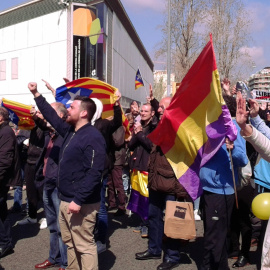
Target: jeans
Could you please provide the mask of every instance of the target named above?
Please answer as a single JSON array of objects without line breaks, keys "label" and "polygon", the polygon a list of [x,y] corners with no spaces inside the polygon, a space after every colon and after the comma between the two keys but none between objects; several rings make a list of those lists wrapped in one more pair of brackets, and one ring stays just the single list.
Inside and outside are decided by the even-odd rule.
[{"label": "jeans", "polygon": [[51,263],[61,265],[62,268],[66,268],[67,264],[67,249],[66,245],[62,241],[60,228],[59,221],[58,216],[59,218],[60,199],[58,197],[58,191],[56,187],[47,187],[45,182],[43,193],[43,198],[45,213],[47,221],[47,225],[49,229],[50,233],[50,246],[49,257],[48,259]]},{"label": "jeans", "polygon": [[22,204],[22,187],[20,186],[16,186],[14,192],[14,200],[13,209],[16,210],[21,210]]},{"label": "jeans", "polygon": [[[170,195],[165,193],[154,191],[149,188],[149,218],[148,220],[149,224],[148,237],[149,235],[148,249],[150,253],[157,255],[161,254],[162,250],[162,242],[164,233],[164,229],[163,212],[166,206],[166,201],[175,201],[176,199],[174,195]],[[180,260],[180,255],[179,251],[180,241],[176,239],[168,238],[164,243],[164,261],[169,261],[177,264]]]},{"label": "jeans", "polygon": [[99,212],[98,211],[97,224],[98,232],[97,241],[101,241],[104,244],[106,242],[108,226],[108,216],[106,206],[105,204],[106,200],[105,195],[106,197],[106,187],[108,179],[108,175],[106,174],[103,178],[101,190],[101,200]]},{"label": "jeans", "polygon": [[200,205],[200,197],[198,197],[194,202],[194,210],[198,210]]}]

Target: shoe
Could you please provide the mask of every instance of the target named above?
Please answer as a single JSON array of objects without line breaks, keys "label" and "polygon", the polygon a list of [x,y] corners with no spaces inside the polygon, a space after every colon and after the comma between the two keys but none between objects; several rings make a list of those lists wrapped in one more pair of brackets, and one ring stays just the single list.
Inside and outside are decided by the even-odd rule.
[{"label": "shoe", "polygon": [[114,213],[114,216],[122,216],[126,214],[126,210],[120,209],[118,209],[117,212]]},{"label": "shoe", "polygon": [[243,267],[248,264],[249,264],[249,262],[247,258],[243,256],[239,256],[238,260],[231,266],[234,268],[239,267]]},{"label": "shoe", "polygon": [[103,244],[101,241],[97,241],[96,243],[97,247],[97,253],[100,254],[106,251],[107,250],[106,245],[106,243]]},{"label": "shoe", "polygon": [[0,247],[0,258],[1,258],[7,255],[13,251],[13,247],[11,244],[5,247]]},{"label": "shoe", "polygon": [[45,269],[53,267],[55,267],[55,264],[52,264],[49,260],[45,260],[45,261],[39,264],[35,265],[35,268],[38,269]]},{"label": "shoe", "polygon": [[155,259],[159,259],[161,258],[161,254],[157,255],[151,253],[147,250],[144,252],[136,253],[135,256],[137,257],[134,257],[138,260],[144,260]]},{"label": "shoe", "polygon": [[148,227],[144,226],[142,226],[141,231],[141,237],[143,238],[147,238],[148,236]]},{"label": "shoe", "polygon": [[36,224],[37,222],[37,218],[31,218],[28,216],[23,219],[17,222],[17,225],[23,225],[32,224]]},{"label": "shoe", "polygon": [[180,263],[176,262],[164,261],[164,262],[160,264],[157,268],[157,270],[169,270],[174,268],[180,265]]},{"label": "shoe", "polygon": [[61,267],[57,270],[65,270],[65,268],[61,268]]},{"label": "shoe", "polygon": [[141,231],[142,227],[140,226],[136,227],[133,229],[133,232],[137,233],[141,233]]},{"label": "shoe", "polygon": [[47,227],[47,222],[46,218],[42,218],[40,224],[40,229],[46,229]]},{"label": "shoe", "polygon": [[199,216],[198,213],[198,209],[195,209],[194,212],[194,219],[197,221],[201,220],[200,214]]}]

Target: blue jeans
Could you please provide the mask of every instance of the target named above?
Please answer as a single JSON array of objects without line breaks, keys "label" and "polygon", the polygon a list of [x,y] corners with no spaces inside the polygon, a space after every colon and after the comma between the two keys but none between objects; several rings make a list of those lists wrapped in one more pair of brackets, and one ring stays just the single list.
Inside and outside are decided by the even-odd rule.
[{"label": "blue jeans", "polygon": [[16,186],[14,192],[14,200],[13,209],[16,210],[21,210],[22,204],[22,187],[20,186]]},{"label": "blue jeans", "polygon": [[66,245],[62,242],[61,234],[58,217],[59,217],[59,213],[60,201],[58,197],[58,191],[56,187],[47,187],[45,182],[43,193],[43,198],[45,213],[47,221],[47,225],[50,231],[50,247],[49,256],[48,260],[54,264],[61,265],[62,268],[66,268],[67,264],[67,249]]},{"label": "blue jeans", "polygon": [[98,211],[97,224],[98,232],[97,241],[101,241],[103,244],[106,243],[107,238],[108,224],[108,215],[105,203],[106,203],[106,189],[108,178],[108,174],[106,174],[103,178],[101,190],[101,200],[99,212]]},{"label": "blue jeans", "polygon": [[[162,243],[164,232],[163,210],[165,209],[166,205],[166,201],[175,201],[176,199],[174,195],[170,195],[165,193],[153,191],[154,190],[149,189],[149,218],[148,220],[149,224],[148,237],[149,235],[148,249],[152,254],[159,255],[162,253]],[[180,262],[180,255],[179,251],[180,241],[176,239],[168,238],[164,244],[164,256],[163,260],[167,262],[167,260],[171,262],[176,263]]]},{"label": "blue jeans", "polygon": [[200,197],[198,197],[194,202],[194,210],[198,210],[200,205]]}]

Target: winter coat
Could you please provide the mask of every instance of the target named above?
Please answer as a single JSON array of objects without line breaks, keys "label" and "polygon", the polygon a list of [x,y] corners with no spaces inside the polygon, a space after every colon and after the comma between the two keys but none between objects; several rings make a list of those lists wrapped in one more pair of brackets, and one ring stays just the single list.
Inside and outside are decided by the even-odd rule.
[{"label": "winter coat", "polygon": [[177,199],[186,199],[190,201],[190,198],[184,187],[180,184],[174,173],[173,169],[167,160],[160,147],[154,145],[150,155],[149,169],[148,180],[148,188],[160,192],[175,195]]},{"label": "winter coat", "polygon": [[71,126],[58,116],[55,110],[48,104],[43,96],[40,96],[35,99],[37,106],[46,119],[63,138],[63,144],[60,150],[58,172],[57,186],[59,191],[59,198],[63,201],[69,202],[73,201],[78,205],[96,203],[100,201],[100,193],[102,174],[106,157],[106,143],[101,133],[89,123],[84,125],[76,131],[75,131],[73,126]]},{"label": "winter coat", "polygon": [[5,186],[21,186],[22,184],[21,171],[19,155],[17,140],[14,132],[7,122],[5,122],[0,125],[0,192],[3,191]]}]

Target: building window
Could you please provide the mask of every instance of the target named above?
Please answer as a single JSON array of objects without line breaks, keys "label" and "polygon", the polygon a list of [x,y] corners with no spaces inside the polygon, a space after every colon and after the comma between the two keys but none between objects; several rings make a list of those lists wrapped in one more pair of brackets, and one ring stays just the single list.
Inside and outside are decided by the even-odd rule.
[{"label": "building window", "polygon": [[6,60],[0,60],[0,81],[6,80]]},{"label": "building window", "polygon": [[12,68],[11,73],[11,79],[18,79],[18,58],[12,58],[11,65],[11,70]]}]

